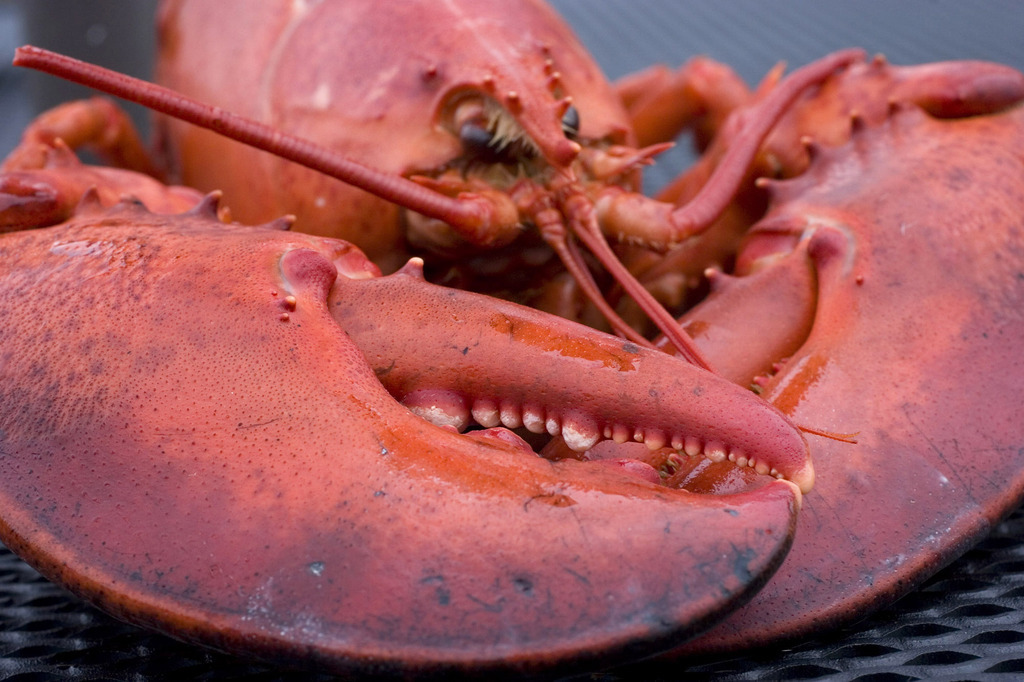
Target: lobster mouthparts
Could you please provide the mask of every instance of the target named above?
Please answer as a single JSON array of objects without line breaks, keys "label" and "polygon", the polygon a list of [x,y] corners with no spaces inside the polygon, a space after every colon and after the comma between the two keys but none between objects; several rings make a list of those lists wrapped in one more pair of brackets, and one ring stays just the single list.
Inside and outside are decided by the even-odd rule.
[{"label": "lobster mouthparts", "polygon": [[[643,429],[646,438],[697,438],[739,448],[806,487],[811,476],[803,437],[775,410],[742,390],[667,355],[634,348],[618,339],[483,297],[436,288],[407,273],[380,279],[359,251],[344,242],[275,230],[217,224],[212,201],[188,215],[159,217],[127,203],[105,212],[84,209],[62,226],[0,235],[0,399],[0,539],[52,578],[120,617],[214,647],[343,672],[403,673],[502,670],[515,672],[616,662],[658,652],[698,632],[751,596],[775,570],[790,545],[800,494],[794,483],[769,479],[761,488],[735,495],[705,496],[668,488],[615,468],[571,460],[550,463],[494,433],[461,435],[416,416],[385,390],[363,352],[386,382],[405,375],[407,396],[424,388],[460,396],[480,415],[486,399],[503,411],[538,412],[590,442],[596,433]],[[373,350],[366,330],[388,327],[405,348]]]}]

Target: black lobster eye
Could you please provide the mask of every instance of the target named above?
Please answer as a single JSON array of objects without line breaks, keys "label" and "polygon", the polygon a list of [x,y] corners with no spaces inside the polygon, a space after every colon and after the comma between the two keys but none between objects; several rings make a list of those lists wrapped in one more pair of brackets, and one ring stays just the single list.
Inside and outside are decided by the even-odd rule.
[{"label": "black lobster eye", "polygon": [[579,133],[580,119],[578,111],[575,107],[570,105],[563,116],[561,124],[566,137],[572,140],[576,139]]},{"label": "black lobster eye", "polygon": [[460,141],[466,151],[475,156],[487,155],[493,152],[491,145],[493,141],[493,137],[487,129],[473,123],[467,122],[461,126],[459,133]]},{"label": "black lobster eye", "polygon": [[493,134],[487,129],[473,122],[465,122],[459,130],[459,137],[462,145],[467,154],[478,161],[493,163],[507,163],[512,160],[506,149],[498,149]]}]

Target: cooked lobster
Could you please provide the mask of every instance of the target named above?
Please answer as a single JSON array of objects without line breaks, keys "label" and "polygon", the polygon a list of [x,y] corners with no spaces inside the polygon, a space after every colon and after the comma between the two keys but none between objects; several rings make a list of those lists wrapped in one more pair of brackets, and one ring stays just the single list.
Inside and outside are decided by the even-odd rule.
[{"label": "cooked lobster", "polygon": [[[910,68],[892,67],[882,61],[861,62],[850,52],[815,72],[783,97],[771,95],[778,90],[772,79],[721,123],[705,157],[685,181],[734,173],[725,200],[718,200],[724,217],[703,222],[730,221],[749,233],[731,275],[712,274],[713,294],[685,314],[681,325],[696,337],[699,357],[728,378],[742,385],[756,383],[762,395],[803,427],[819,431],[858,432],[856,444],[817,435],[807,436],[819,471],[817,488],[807,495],[794,550],[778,575],[750,604],[705,637],[674,653],[717,650],[792,638],[856,615],[903,592],[958,552],[1021,497],[1021,428],[1010,411],[1001,412],[994,406],[1013,403],[1011,391],[1019,373],[1021,322],[1016,312],[1022,298],[1020,214],[1020,107],[1024,78],[1008,68],[976,63],[956,63]],[[480,545],[484,555],[513,562],[505,566],[482,566],[464,574],[466,580],[488,582],[493,599],[476,601],[465,613],[503,612],[512,597],[537,597],[536,580],[523,579],[527,566],[513,576],[505,569],[516,564],[500,536],[489,536],[487,518],[528,518],[537,499],[556,509],[583,510],[566,486],[593,486],[601,489],[584,530],[611,524],[605,504],[633,503],[637,487],[647,490],[636,503],[636,522],[650,529],[648,556],[629,548],[630,564],[613,567],[604,562],[585,575],[589,590],[592,575],[618,581],[637,575],[662,581],[680,579],[668,566],[663,574],[631,561],[637,556],[664,557],[669,550],[691,553],[697,545],[661,546],[654,542],[654,525],[664,528],[673,513],[694,519],[709,509],[720,512],[735,500],[754,500],[771,514],[752,535],[773,537],[773,543],[756,544],[751,561],[759,570],[739,570],[745,579],[729,583],[725,596],[713,605],[680,600],[671,626],[664,618],[659,627],[637,635],[634,622],[612,609],[566,639],[526,628],[534,616],[525,611],[515,640],[528,642],[518,649],[474,645],[474,637],[492,638],[485,619],[468,621],[469,631],[444,628],[424,636],[436,645],[427,652],[422,647],[423,609],[452,606],[454,595],[443,571],[429,576],[430,597],[418,602],[408,591],[394,590],[408,597],[381,606],[408,609],[412,621],[395,620],[391,630],[367,627],[354,634],[347,629],[342,644],[319,644],[332,623],[301,610],[311,602],[296,598],[287,636],[262,639],[253,646],[246,629],[251,623],[290,617],[258,599],[243,618],[210,616],[224,607],[223,592],[216,592],[217,580],[205,585],[186,580],[185,587],[168,589],[161,572],[177,566],[171,556],[146,580],[126,587],[125,578],[147,573],[124,562],[102,578],[62,573],[57,563],[70,559],[92,573],[106,552],[126,551],[104,548],[108,535],[80,539],[47,536],[73,522],[65,518],[52,528],[31,517],[37,509],[52,521],[55,503],[26,503],[46,487],[47,477],[36,471],[9,484],[18,497],[0,516],[8,523],[25,523],[43,534],[28,541],[12,526],[7,539],[55,576],[125,617],[221,647],[269,655],[302,658],[339,670],[366,667],[404,672],[509,666],[519,670],[535,670],[558,664],[591,665],[672,648],[676,639],[691,633],[750,594],[771,571],[788,544],[785,535],[798,499],[792,485],[758,481],[755,471],[776,472],[809,486],[808,470],[800,456],[799,437],[793,424],[756,398],[678,360],[574,326],[488,298],[442,290],[422,282],[416,262],[384,278],[352,248],[316,238],[215,225],[211,200],[187,218],[163,218],[122,205],[109,214],[98,210],[96,195],[90,194],[86,207],[64,226],[10,235],[24,259],[14,270],[12,283],[24,281],[34,272],[56,272],[75,281],[77,272],[67,262],[79,263],[87,286],[66,283],[90,301],[97,268],[122,262],[151,265],[150,277],[122,285],[129,299],[116,305],[180,325],[183,337],[194,343],[204,319],[236,320],[224,333],[230,347],[252,359],[241,364],[259,367],[262,351],[235,338],[258,317],[245,317],[245,305],[270,310],[278,331],[301,325],[302,348],[321,347],[311,339],[338,336],[338,328],[346,329],[345,356],[361,375],[359,391],[370,391],[374,411],[415,427],[398,426],[388,419],[371,429],[378,444],[377,455],[394,449],[380,444],[391,435],[413,432],[419,467],[471,491],[478,480],[491,480],[495,470],[461,460],[442,467],[433,441],[441,438],[444,447],[473,453],[499,451],[499,465],[514,461],[516,474],[500,478],[499,487],[485,487],[492,499],[465,498],[437,510],[417,492],[412,512],[397,524],[384,524],[407,537],[428,529],[439,532],[460,526],[475,504],[492,509],[469,523],[480,531],[472,545]],[[225,408],[225,423],[269,427],[250,411],[264,413],[275,400],[304,405],[302,411],[322,427],[284,441],[301,451],[300,480],[337,481],[337,486],[388,497],[385,488],[349,474],[353,469],[372,479],[382,463],[368,456],[375,446],[343,448],[350,464],[340,473],[312,464],[302,446],[311,442],[345,442],[351,432],[321,418],[326,406],[311,387],[321,385],[309,366],[303,375],[305,398],[287,401],[295,376],[284,368],[272,371],[269,387],[243,399],[241,385]],[[776,420],[780,442],[789,439],[788,455],[761,455],[763,429],[739,430],[726,437],[711,430],[715,419],[702,409],[684,416],[697,420],[702,435],[691,439],[671,426],[685,415],[662,411],[666,394],[674,405],[683,399],[669,387],[694,372],[729,397],[724,402],[744,418]],[[622,372],[599,373],[560,395],[554,385],[524,384],[523,376],[498,375],[517,359],[530,367],[556,351],[551,371],[560,384],[582,372],[564,356],[612,356],[619,365],[635,353],[652,374],[652,389],[615,381]],[[20,454],[10,459],[11,467],[23,467],[50,438],[80,450],[99,436],[70,420],[61,431],[36,408],[26,406],[9,418],[19,423]],[[531,428],[562,436],[592,464],[571,462],[578,455],[558,454],[557,440],[544,454],[560,458],[553,466],[526,454],[527,446],[503,429],[458,435],[428,426],[396,406],[395,398],[422,415],[457,429],[474,420],[484,426],[528,424]],[[31,386],[30,377],[39,376],[51,387],[44,400],[28,392],[26,405],[80,401],[85,392],[69,390],[63,373],[84,376],[86,371],[37,360],[44,352],[37,343],[23,351],[31,374],[11,374],[11,385]],[[596,213],[614,217],[612,225],[632,220],[644,225],[653,204],[619,185],[571,195],[594,203]],[[429,333],[407,333],[413,343],[392,344],[394,333],[381,328],[375,313],[395,300],[412,301],[429,311],[418,323],[441,323]],[[111,431],[161,462],[163,443],[151,444],[136,432],[159,431],[158,424],[182,423],[166,412],[174,401],[156,391],[149,404],[159,418],[120,423],[108,416]],[[249,381],[250,377],[234,377],[239,365],[216,352],[210,356],[214,371],[203,373],[197,355],[171,367],[171,377],[184,372],[205,396],[211,381]],[[260,569],[260,576],[278,567],[306,568],[302,579],[321,578],[328,564],[290,547],[284,554],[259,553],[268,563]],[[529,504],[502,506],[505,486],[516,492],[522,484],[522,461],[536,478],[536,467],[555,467],[547,489],[526,498]],[[493,331],[517,341],[512,350],[483,355],[484,373],[427,369],[470,360],[477,339],[486,349]],[[461,541],[446,536],[430,542],[417,539],[413,563],[394,558],[395,567],[443,561],[431,550],[468,558]],[[138,293],[153,281],[175,293],[159,300],[188,300],[211,311],[209,318],[169,304],[151,313]],[[748,161],[737,162],[734,150],[744,148],[748,119],[765,120],[766,100],[778,108],[761,132],[774,128],[773,136],[749,146]],[[420,180],[421,186],[445,194],[480,193],[478,181],[456,179],[449,168],[440,180]],[[280,504],[317,538],[324,532],[295,509],[312,497],[296,485],[287,487]],[[232,281],[223,296],[240,311],[224,310],[221,299],[194,298],[193,281]],[[140,347],[159,355],[167,344],[134,330],[106,347]],[[682,505],[695,497],[655,487],[655,478],[674,486],[730,492],[725,498],[703,498],[696,506]],[[679,253],[690,247],[688,242],[667,257],[643,255],[644,268],[668,274],[680,268]],[[380,299],[340,298],[352,272],[359,289],[380,286]],[[424,347],[423,338],[445,338],[466,326],[473,337],[437,350]],[[87,346],[106,326],[69,326],[66,338]],[[576,555],[572,549],[530,565],[557,573]],[[857,502],[881,509],[877,529],[855,522],[866,514],[853,509]],[[29,318],[14,317],[8,339],[32,338]],[[218,528],[242,523],[238,517],[197,511],[201,518]],[[773,204],[764,217],[748,218],[759,192],[767,192]],[[647,441],[638,453],[595,442],[636,439]],[[203,462],[197,473],[225,465],[222,459],[199,457],[186,448],[184,453]],[[452,311],[444,301],[455,296],[482,317]],[[203,591],[201,617],[179,602]],[[606,551],[622,551],[623,535],[611,527]],[[612,395],[633,395],[628,411],[609,407]],[[132,481],[139,474],[115,456],[110,464]],[[656,611],[650,590],[654,584],[645,582],[638,603]],[[446,526],[435,528],[420,518],[421,513],[444,515]],[[555,201],[567,223],[580,222],[579,215]],[[189,489],[184,479],[155,486],[159,490]],[[590,394],[602,387],[612,393],[596,395],[579,406],[573,395]],[[561,542],[565,531],[553,523],[548,544]],[[726,542],[744,526],[725,524],[721,531]],[[170,600],[155,607],[147,593],[155,589]],[[973,459],[952,460],[950,449],[974,452]],[[247,278],[263,284],[250,291],[233,284]],[[398,640],[394,647],[382,647],[362,637]],[[242,506],[246,513],[270,514],[269,506]],[[179,279],[174,263],[195,258]],[[795,179],[754,182],[755,176],[767,174]],[[489,382],[497,382],[508,395],[494,398]],[[562,127],[567,111],[563,100],[554,123]],[[520,527],[524,543],[536,530],[525,522]],[[578,602],[568,599],[563,609],[567,619]],[[357,391],[348,395],[349,402],[366,404]],[[317,641],[290,639],[307,624],[303,635]],[[634,255],[619,251],[635,271]],[[709,456],[687,462],[682,453]],[[351,561],[343,551],[330,562]],[[368,415],[352,424],[376,424]],[[259,330],[260,342],[278,343]],[[892,475],[899,471],[911,472],[907,481]],[[714,553],[718,539],[708,538],[709,552]],[[50,302],[54,297],[46,291],[36,300]],[[570,416],[563,407],[571,401],[577,407]],[[111,578],[123,587],[108,593]],[[302,316],[317,310],[318,323]],[[588,121],[586,109],[579,108],[580,121]],[[518,321],[496,326],[495,318]],[[806,136],[822,139],[823,143],[807,143]],[[308,542],[300,532],[290,541]],[[99,247],[82,234],[95,234]],[[123,386],[130,378],[124,377],[111,385]],[[226,426],[211,437],[215,445]],[[73,479],[90,480],[84,470]],[[614,210],[603,198],[615,197]],[[723,460],[749,465],[739,469]],[[263,253],[262,259],[238,254]],[[545,159],[557,166],[554,152]],[[649,414],[653,421],[632,418]],[[278,263],[267,272],[265,262]],[[551,190],[560,197],[561,185]],[[918,267],[905,268],[909,259]]]}]

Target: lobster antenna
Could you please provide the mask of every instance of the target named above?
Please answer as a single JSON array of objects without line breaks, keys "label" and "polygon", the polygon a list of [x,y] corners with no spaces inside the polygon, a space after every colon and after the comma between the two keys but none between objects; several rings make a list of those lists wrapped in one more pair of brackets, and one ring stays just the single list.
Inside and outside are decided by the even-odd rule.
[{"label": "lobster antenna", "polygon": [[857,444],[860,432],[846,433],[836,433],[796,424],[796,428],[802,432],[832,440],[849,444]]},{"label": "lobster antenna", "polygon": [[[809,87],[824,80],[829,74],[864,58],[863,50],[853,48],[836,52],[796,70],[776,86],[746,113],[738,133],[713,174],[689,202],[673,211],[672,221],[679,229],[678,240],[700,233],[721,216],[730,203],[761,146],[763,141],[794,100]],[[765,82],[770,83],[776,78],[770,72]],[[763,83],[758,90],[759,94],[765,87]]]},{"label": "lobster antenna", "polygon": [[[373,169],[314,143],[220,108],[194,100],[168,88],[34,46],[22,46],[15,51],[14,65],[38,70],[133,102],[323,173],[422,214],[459,227],[475,228],[489,223],[494,213],[494,206],[484,199],[451,198],[405,178]],[[577,279],[617,330],[640,345],[651,346],[649,342],[629,328],[600,297],[594,286],[587,287],[589,274],[574,272]],[[676,325],[656,317],[676,347],[689,360],[705,368],[711,369],[693,343],[680,331],[673,334]],[[588,242],[589,247],[609,259],[610,249],[604,244],[606,253]],[[563,259],[570,268],[573,260],[563,255]],[[654,303],[655,310],[664,310]]]},{"label": "lobster antenna", "polygon": [[261,123],[197,101],[164,87],[34,46],[24,46],[16,49],[13,65],[35,69],[133,102],[299,164],[330,176],[424,215],[458,226],[473,227],[488,223],[492,213],[491,204],[484,199],[476,200],[456,199],[439,194],[405,178],[385,173],[359,163],[309,141],[280,131]]}]

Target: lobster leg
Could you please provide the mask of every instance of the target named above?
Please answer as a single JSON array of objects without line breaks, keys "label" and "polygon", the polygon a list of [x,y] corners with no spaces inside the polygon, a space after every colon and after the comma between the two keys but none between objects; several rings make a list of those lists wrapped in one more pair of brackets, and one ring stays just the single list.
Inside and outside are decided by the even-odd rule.
[{"label": "lobster leg", "polygon": [[[700,244],[690,244],[704,256],[673,270],[685,271],[683,279],[688,280],[713,262],[718,252],[731,251],[747,222],[736,222],[734,214],[740,206],[735,197],[746,180],[761,143],[792,103],[807,89],[862,58],[860,50],[847,50],[832,55],[802,68],[767,93],[758,103],[734,113],[728,122],[730,143],[724,156],[715,167],[704,160],[689,179],[701,180],[700,190],[680,207],[616,187],[600,189],[593,204],[582,207],[572,194],[563,200],[574,233],[614,277],[639,308],[669,340],[682,356],[704,368],[713,368],[686,334],[678,328],[665,308],[621,261],[605,241],[604,234],[613,234],[618,240],[662,250],[701,236]],[[677,249],[673,263],[685,258],[694,251]],[[606,315],[616,329],[620,326],[617,312],[614,317]],[[656,275],[644,279],[650,284]]]},{"label": "lobster leg", "polygon": [[693,199],[683,206],[677,207],[646,199],[642,196],[615,189],[608,189],[597,203],[602,228],[607,232],[655,248],[667,248],[707,229],[722,213],[735,197],[764,139],[793,103],[810,87],[825,80],[836,71],[864,58],[861,50],[847,50],[831,55],[799,69],[783,81],[759,102],[748,108],[734,112],[734,118],[727,125],[732,126],[732,143],[708,181]]},{"label": "lobster leg", "polygon": [[[5,171],[0,174],[0,231],[12,231],[54,225],[71,218],[84,195],[92,188],[102,205],[111,206],[119,202],[124,195],[134,196],[154,212],[170,214],[184,212],[196,206],[202,199],[202,194],[190,188],[179,186],[167,186],[148,175],[128,170],[83,164],[60,137],[48,143],[37,142],[17,148],[4,162]],[[228,215],[225,207],[221,216],[227,220]],[[30,146],[33,154],[26,153]]]},{"label": "lobster leg", "polygon": [[[757,491],[727,496],[699,496],[653,484],[642,476],[578,461],[550,462],[496,436],[461,435],[418,418],[394,399],[377,378],[417,377],[404,358],[421,365],[423,376],[406,387],[471,395],[479,414],[481,397],[564,410],[565,391],[578,390],[572,418],[563,410],[562,432],[574,419],[583,438],[607,424],[675,433],[681,422],[705,438],[733,438],[690,408],[705,402],[712,415],[740,411],[765,440],[764,457],[792,451],[772,465],[804,485],[810,482],[803,439],[780,414],[741,390],[658,351],[649,351],[556,318],[425,284],[406,272],[383,279],[356,249],[343,242],[286,232],[219,224],[208,201],[186,216],[156,216],[128,203],[107,211],[85,206],[68,224],[0,236],[0,394],[0,538],[43,572],[120,617],[219,648],[347,672],[404,673],[539,669],[610,662],[665,650],[748,597],[776,567],[787,548],[800,493],[793,483],[771,479]],[[391,325],[378,347],[363,334]],[[761,453],[757,432],[742,447]],[[367,304],[344,311],[351,299]]]},{"label": "lobster leg", "polygon": [[139,103],[152,109],[210,129],[326,174],[428,215],[437,216],[468,229],[474,229],[505,214],[505,206],[494,204],[493,199],[478,198],[460,202],[431,191],[407,179],[386,174],[306,141],[273,129],[257,122],[181,96],[165,88],[33,46],[25,46],[17,49],[13,65],[42,70],[80,84]]},{"label": "lobster leg", "polygon": [[[703,367],[708,366],[663,309],[621,264],[598,230],[614,231],[620,238],[668,246],[705,229],[731,202],[762,139],[786,108],[803,90],[827,77],[831,72],[863,57],[859,50],[850,50],[835,54],[798,71],[743,116],[736,125],[741,129],[736,143],[696,199],[680,210],[618,190],[607,190],[595,206],[566,208],[570,226],[683,354]],[[45,70],[56,75],[127,98],[326,173],[451,225],[458,233],[468,235],[494,235],[496,226],[517,226],[521,212],[512,199],[502,195],[461,192],[454,198],[402,178],[383,174],[300,139],[181,96],[166,89],[32,47],[18,49],[14,64]],[[543,197],[541,203],[567,204],[582,197],[567,166],[581,152],[581,146],[564,138],[542,146],[555,167],[564,166],[551,181],[551,198]],[[566,98],[553,106],[562,116],[571,104]],[[445,185],[427,181],[435,189]],[[601,298],[590,288],[591,298]],[[564,257],[569,251],[563,248],[558,251]]]},{"label": "lobster leg", "polygon": [[[189,188],[165,185],[157,179],[158,175],[127,115],[109,100],[97,97],[63,104],[38,116],[27,129],[20,144],[0,163],[0,231],[9,231],[54,225],[69,219],[87,190],[94,189],[103,205],[111,206],[119,202],[123,195],[131,195],[142,201],[150,210],[160,213],[177,213],[189,210],[201,201],[203,194]],[[97,154],[116,167],[83,165],[72,149],[84,148]]]},{"label": "lobster leg", "polygon": [[685,129],[693,128],[699,147],[703,147],[715,134],[732,111],[748,103],[751,97],[750,90],[731,68],[710,59],[697,57],[674,72],[663,66],[656,66],[620,79],[614,85],[626,108],[639,145],[643,147],[657,143],[673,140]]},{"label": "lobster leg", "polygon": [[49,161],[47,151],[60,139],[72,149],[87,148],[112,166],[145,174],[158,179],[163,178],[147,152],[133,124],[124,111],[105,98],[95,97],[90,99],[70,102],[54,108],[37,117],[25,131],[21,141],[0,166],[0,172],[45,167]]},{"label": "lobster leg", "polygon": [[[726,256],[735,252],[748,225],[764,212],[764,195],[751,187],[754,177],[792,177],[804,171],[810,162],[808,139],[825,146],[841,145],[849,139],[850,119],[855,118],[865,125],[879,125],[887,118],[891,101],[915,103],[937,118],[953,118],[997,113],[1024,99],[1024,75],[1004,65],[980,62],[948,62],[915,66],[893,66],[880,57],[868,61],[855,63],[829,77],[819,87],[805,90],[776,124],[748,170],[747,186],[706,232],[676,247],[643,273],[632,263],[630,267],[645,286],[654,290],[668,290],[667,299],[679,298],[680,281],[684,288],[699,280],[706,266],[723,263]],[[658,201],[687,206],[736,144],[737,126],[726,124],[697,164],[659,194]],[[623,212],[636,215],[653,210],[652,224],[671,220],[668,204],[651,202],[643,197],[622,195]]]},{"label": "lobster leg", "polygon": [[[660,199],[683,203],[678,206],[613,189],[598,202],[603,230],[657,248],[674,244],[711,226],[728,206],[745,178],[792,176],[806,168],[808,161],[805,143],[808,135],[820,144],[839,145],[847,139],[851,115],[876,124],[885,119],[889,102],[914,102],[936,117],[949,118],[996,113],[1024,100],[1024,75],[1004,65],[975,62],[949,62],[908,67],[893,67],[880,57],[859,63],[850,52],[842,52],[798,70],[750,107],[736,111],[737,117],[727,122],[700,163],[663,191]],[[822,83],[819,92],[808,88],[814,82]]]},{"label": "lobster leg", "polygon": [[892,102],[910,103],[920,107],[934,117],[942,119],[994,114],[1008,109],[1024,100],[1024,74],[1005,65],[973,61],[956,61],[910,66],[893,66],[880,56],[869,61],[855,65],[825,82],[817,92],[809,93],[788,112],[771,133],[755,164],[759,173],[768,177],[791,177],[802,173],[811,162],[805,144],[808,137],[818,144],[829,147],[842,145],[850,138],[850,118],[858,118],[868,125],[880,125],[887,119]]}]

